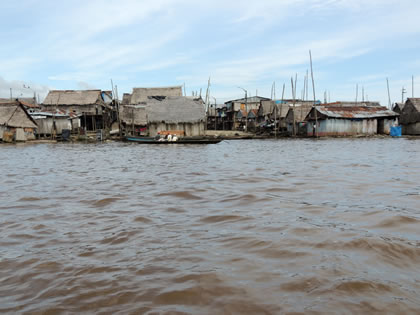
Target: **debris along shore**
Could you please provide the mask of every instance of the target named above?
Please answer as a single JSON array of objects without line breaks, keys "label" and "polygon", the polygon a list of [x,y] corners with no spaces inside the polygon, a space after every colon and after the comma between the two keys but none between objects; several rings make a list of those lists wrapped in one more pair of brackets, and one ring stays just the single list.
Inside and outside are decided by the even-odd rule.
[{"label": "debris along shore", "polygon": [[36,100],[20,99],[10,100],[0,99],[0,142],[12,143],[39,140],[94,142],[108,140],[123,140],[127,137],[155,137],[162,134],[172,134],[179,133],[179,138],[226,139],[259,139],[289,137],[340,137],[420,135],[420,98],[408,98],[404,104],[396,104],[392,111],[376,102],[341,102],[325,103],[295,99],[284,99],[278,100],[258,96],[228,101],[223,104],[210,104],[197,95],[185,96],[181,86],[149,88],[134,88],[132,94],[124,93],[122,101],[119,101],[116,91],[88,90],[52,90],[42,103],[38,104]]}]

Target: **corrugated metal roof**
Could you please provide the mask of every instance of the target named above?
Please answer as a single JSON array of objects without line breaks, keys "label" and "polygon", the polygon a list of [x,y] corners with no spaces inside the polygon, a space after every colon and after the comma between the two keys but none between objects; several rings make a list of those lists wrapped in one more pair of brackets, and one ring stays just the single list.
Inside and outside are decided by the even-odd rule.
[{"label": "corrugated metal roof", "polygon": [[400,115],[390,110],[385,107],[379,106],[381,107],[361,106],[316,106],[317,111],[322,114],[328,117],[335,118],[356,118],[360,119],[367,118],[392,117],[396,117]]},{"label": "corrugated metal roof", "polygon": [[351,101],[335,101],[337,102],[333,102],[324,104],[318,104],[321,106],[349,106],[351,107],[356,106],[360,107],[361,106],[380,107],[381,107],[380,103],[375,101],[357,101],[359,102]]},{"label": "corrugated metal roof", "polygon": [[270,100],[269,98],[257,96],[253,96],[251,97],[247,97],[247,99],[244,98],[232,100],[225,102],[225,104],[232,102],[233,103],[259,103],[260,101],[269,100]]},{"label": "corrugated metal roof", "polygon": [[70,115],[63,113],[57,113],[47,112],[45,111],[43,112],[39,111],[41,112],[36,112],[30,113],[30,114],[32,118],[36,119],[40,117],[47,117],[64,118],[70,118]]}]

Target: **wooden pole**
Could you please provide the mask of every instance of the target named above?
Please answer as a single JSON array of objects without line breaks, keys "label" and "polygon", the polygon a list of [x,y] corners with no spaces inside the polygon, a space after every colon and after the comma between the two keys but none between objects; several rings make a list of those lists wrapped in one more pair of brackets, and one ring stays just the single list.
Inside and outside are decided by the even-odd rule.
[{"label": "wooden pole", "polygon": [[122,127],[120,117],[120,108],[119,103],[117,90],[117,86],[116,85],[114,90],[113,80],[111,78],[112,94],[112,98],[113,98],[117,116],[118,125],[119,131],[119,136],[121,141],[122,139]]},{"label": "wooden pole", "polygon": [[215,105],[214,103],[215,106],[214,108],[215,110],[214,114],[215,112],[215,131],[217,128],[217,111],[216,106],[217,108],[217,102],[215,97],[214,101],[215,99]]},{"label": "wooden pole", "polygon": [[207,108],[209,100],[209,96],[210,80],[211,79],[209,76],[208,83],[208,84],[206,92],[205,104],[206,108]]},{"label": "wooden pole", "polygon": [[275,111],[275,117],[274,121],[275,125],[274,128],[275,126],[274,130],[275,128],[275,137],[277,140],[277,104],[276,104],[274,99]]},{"label": "wooden pole", "polygon": [[391,109],[391,101],[390,94],[389,81],[387,77],[386,79],[387,83],[388,99],[388,108]]},{"label": "wooden pole", "polygon": [[412,98],[414,98],[414,74],[412,77]]},{"label": "wooden pole", "polygon": [[134,107],[132,107],[132,135],[134,136],[135,135],[134,132]]},{"label": "wooden pole", "polygon": [[316,102],[315,90],[314,77],[313,72],[312,59],[311,50],[309,50],[310,60],[311,73],[312,81],[313,90],[314,104],[313,106],[315,110],[315,123],[316,129],[315,136],[318,137],[318,125],[317,112],[315,104]]},{"label": "wooden pole", "polygon": [[274,99],[276,99],[276,83],[274,80]]},{"label": "wooden pole", "polygon": [[274,81],[271,88],[271,100],[273,100],[273,95]]},{"label": "wooden pole", "polygon": [[358,99],[358,84],[356,84],[356,93],[355,104],[357,107]]},{"label": "wooden pole", "polygon": [[246,119],[246,132],[248,132],[248,116],[247,118],[248,114],[248,102],[247,91],[245,91],[245,103]]},{"label": "wooden pole", "polygon": [[294,90],[295,92],[294,86],[293,77],[291,77],[292,94],[293,102],[293,129],[292,127],[293,131],[293,136],[296,136],[295,116],[295,95]]}]

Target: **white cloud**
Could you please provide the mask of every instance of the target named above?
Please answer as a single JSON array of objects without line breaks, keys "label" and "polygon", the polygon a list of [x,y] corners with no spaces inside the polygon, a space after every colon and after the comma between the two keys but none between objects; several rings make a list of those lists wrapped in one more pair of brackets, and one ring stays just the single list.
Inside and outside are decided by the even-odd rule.
[{"label": "white cloud", "polygon": [[[79,81],[99,87],[111,78],[119,77],[126,80],[128,90],[138,82],[149,82],[153,84],[172,82],[175,78],[197,90],[200,85],[204,87],[210,74],[214,83],[214,92],[234,91],[236,85],[245,85],[254,90],[269,91],[269,81],[289,81],[291,75],[297,72],[301,75],[309,66],[308,50],[312,49],[314,61],[315,76],[321,90],[360,81],[373,85],[380,81],[381,74],[397,74],[401,72],[383,62],[383,71],[373,67],[367,62],[358,70],[344,67],[344,62],[356,60],[367,60],[366,56],[393,49],[397,53],[404,50],[401,45],[404,39],[411,39],[405,49],[414,51],[420,30],[420,20],[416,18],[420,5],[417,1],[372,0],[367,2],[360,0],[246,0],[231,2],[219,0],[200,3],[190,0],[166,0],[142,1],[130,0],[88,1],[77,0],[70,2],[25,2],[25,6],[32,12],[29,18],[22,17],[23,24],[7,24],[17,36],[8,38],[8,32],[0,29],[0,38],[7,38],[12,45],[5,45],[0,53],[0,69],[3,76],[10,78],[31,78],[36,74],[57,82],[61,86],[75,87]],[[328,76],[333,77],[336,65],[349,72],[343,82],[329,81]],[[0,8],[9,16],[13,16],[13,6],[0,4]],[[27,21],[33,21],[31,26]]]},{"label": "white cloud", "polygon": [[5,78],[0,77],[0,98],[10,98],[11,95],[13,99],[14,98],[25,97],[33,97],[35,92],[36,97],[40,96],[39,97],[41,101],[44,99],[50,89],[48,86],[31,82],[27,82],[19,80],[13,80],[9,81],[4,79]]}]

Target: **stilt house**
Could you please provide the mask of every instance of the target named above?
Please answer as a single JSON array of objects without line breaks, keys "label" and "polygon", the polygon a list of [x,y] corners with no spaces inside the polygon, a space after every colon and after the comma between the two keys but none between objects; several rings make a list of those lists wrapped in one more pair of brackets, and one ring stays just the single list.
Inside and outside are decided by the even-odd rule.
[{"label": "stilt house", "polygon": [[95,131],[101,129],[106,129],[110,128],[112,121],[112,110],[109,92],[98,90],[53,90],[55,91],[50,91],[42,105],[43,111],[52,112],[55,110],[59,110],[64,113],[70,114],[72,113],[81,117],[81,127],[89,131]]},{"label": "stilt house", "polygon": [[0,103],[0,140],[4,142],[23,141],[31,140],[35,139],[35,135],[37,128],[37,124],[28,113],[22,103],[18,101],[13,101],[8,103]]},{"label": "stilt house", "polygon": [[[340,136],[363,135],[390,134],[390,130],[392,126],[398,123],[398,114],[382,106],[339,106],[331,105],[317,106],[311,109],[310,113],[306,116],[307,126],[307,136],[313,136],[316,134],[319,136]],[[315,131],[313,128],[317,119],[318,124]]]},{"label": "stilt house", "polygon": [[401,112],[400,121],[402,128],[402,134],[407,135],[420,135],[420,98],[408,98]]}]

